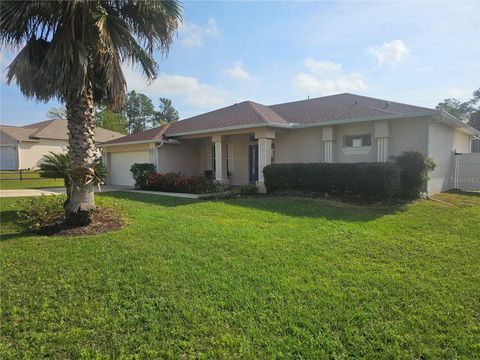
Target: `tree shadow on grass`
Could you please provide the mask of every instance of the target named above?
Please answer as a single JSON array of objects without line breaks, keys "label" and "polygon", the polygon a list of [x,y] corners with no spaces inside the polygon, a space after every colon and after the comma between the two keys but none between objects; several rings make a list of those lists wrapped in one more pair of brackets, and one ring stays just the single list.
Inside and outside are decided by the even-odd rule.
[{"label": "tree shadow on grass", "polygon": [[[14,238],[26,236],[31,235],[31,234],[22,229],[18,225],[18,215],[16,210],[4,210],[0,211],[0,215],[2,231],[0,235],[0,242],[2,242]],[[7,230],[4,229],[7,228]]]},{"label": "tree shadow on grass", "polygon": [[169,207],[183,206],[192,204],[200,202],[202,200],[195,199],[175,197],[171,196],[159,195],[154,194],[152,195],[143,193],[114,191],[116,192],[108,192],[100,194],[95,195],[98,196],[134,201],[150,204],[154,204]]},{"label": "tree shadow on grass", "polygon": [[384,216],[393,214],[404,211],[406,207],[406,203],[367,205],[359,205],[318,198],[280,197],[264,197],[262,198],[248,198],[229,200],[223,201],[227,204],[237,206],[270,212],[293,217],[308,218],[324,218],[330,220],[336,220],[352,222],[368,222]]},{"label": "tree shadow on grass", "polygon": [[339,220],[355,222],[366,222],[381,217],[404,211],[406,207],[407,203],[403,202],[396,202],[388,204],[360,205],[317,198],[307,198],[287,196],[283,197],[277,196],[260,196],[248,198],[213,200],[204,200],[170,197],[128,192],[109,192],[106,196],[120,199],[124,199],[162,206],[173,207],[213,202],[220,202],[226,205],[265,211],[293,217],[308,218],[324,218],[332,220]]}]

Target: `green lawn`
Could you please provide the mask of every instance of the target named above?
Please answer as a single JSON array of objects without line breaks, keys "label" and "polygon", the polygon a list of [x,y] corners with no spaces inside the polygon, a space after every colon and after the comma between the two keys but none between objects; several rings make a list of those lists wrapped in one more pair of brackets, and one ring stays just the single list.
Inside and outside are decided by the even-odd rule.
[{"label": "green lawn", "polygon": [[0,357],[113,358],[274,358],[380,358],[397,359],[478,358],[480,351],[480,196],[447,194],[440,197],[456,206],[430,201],[424,201],[402,207],[360,207],[321,200],[277,198],[245,199],[206,202],[128,193],[107,193],[97,197],[99,205],[122,207],[131,221],[131,226],[117,232],[89,237],[66,238],[23,235],[15,220],[19,200],[1,199],[2,240],[0,244],[1,273],[1,340]]},{"label": "green lawn", "polygon": [[64,183],[63,179],[53,179],[41,178],[38,171],[26,171],[22,172],[22,176],[23,180],[19,180],[19,171],[0,171],[0,190],[15,189],[27,189],[59,187],[63,187]]}]

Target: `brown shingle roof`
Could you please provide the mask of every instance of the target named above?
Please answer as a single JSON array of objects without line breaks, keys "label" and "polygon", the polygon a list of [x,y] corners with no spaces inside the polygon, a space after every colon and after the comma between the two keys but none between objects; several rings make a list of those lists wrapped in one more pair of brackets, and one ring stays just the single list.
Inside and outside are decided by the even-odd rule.
[{"label": "brown shingle roof", "polygon": [[140,142],[145,141],[152,141],[159,140],[163,139],[163,136],[170,124],[167,124],[162,126],[129,135],[103,143],[103,145],[108,145],[120,143]]},{"label": "brown shingle roof", "polygon": [[[63,119],[54,119],[27,125],[22,127],[6,126],[2,126],[0,129],[18,141],[34,141],[40,139],[45,139],[68,140],[68,136],[67,121]],[[95,140],[100,143],[125,136],[123,134],[99,127],[97,127],[95,131]]]},{"label": "brown shingle roof", "polygon": [[29,135],[32,131],[30,129],[26,129],[19,127],[4,125],[0,125],[0,130],[16,141],[38,141],[36,140],[30,139]]},{"label": "brown shingle roof", "polygon": [[284,119],[265,105],[260,104],[249,101],[245,101],[240,103],[199,115],[180,121],[171,124],[165,135],[196,131],[211,130],[232,127],[243,125],[258,124],[287,124]]},{"label": "brown shingle roof", "polygon": [[182,134],[196,132],[207,132],[231,127],[255,125],[288,125],[292,123],[305,124],[313,124],[341,120],[352,120],[362,118],[402,115],[430,112],[435,112],[435,110],[426,108],[346,93],[341,94],[268,106],[249,101],[236,104],[173,123],[168,127],[157,128],[134,134],[106,143],[110,144],[140,141],[158,140],[170,136],[178,136]]},{"label": "brown shingle roof", "polygon": [[290,123],[308,124],[315,123],[320,123],[326,121],[343,120],[386,115],[398,115],[430,111],[435,111],[431,109],[405,104],[378,99],[346,93],[341,94],[305,100],[268,106],[283,118]]}]

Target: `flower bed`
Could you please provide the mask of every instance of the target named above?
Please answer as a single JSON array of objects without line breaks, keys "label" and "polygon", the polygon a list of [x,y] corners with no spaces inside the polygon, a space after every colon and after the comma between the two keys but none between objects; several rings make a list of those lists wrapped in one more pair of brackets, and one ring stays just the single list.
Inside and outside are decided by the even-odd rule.
[{"label": "flower bed", "polygon": [[167,173],[165,174],[155,173],[148,176],[146,183],[146,187],[148,190],[183,193],[203,194],[208,193],[212,193],[217,191],[217,185],[211,180],[205,177],[199,176],[189,176],[176,173]]}]

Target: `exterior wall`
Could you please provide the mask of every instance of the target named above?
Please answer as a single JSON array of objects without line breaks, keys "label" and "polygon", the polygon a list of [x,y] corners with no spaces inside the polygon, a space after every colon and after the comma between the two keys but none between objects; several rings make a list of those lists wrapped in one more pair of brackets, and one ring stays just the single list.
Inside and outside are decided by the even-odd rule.
[{"label": "exterior wall", "polygon": [[18,144],[19,151],[18,155],[19,159],[19,169],[35,169],[39,166],[42,161],[43,156],[49,154],[50,152],[59,153],[65,152],[67,148],[68,142],[64,140],[41,139],[39,142],[22,142]]},{"label": "exterior wall", "polygon": [[[344,163],[367,162],[375,162],[377,153],[376,142],[374,135],[374,122],[367,122],[365,123],[360,123],[340,125],[336,126],[336,141],[334,144],[334,152],[333,163]],[[367,135],[371,134],[371,146],[367,153],[350,154],[345,152],[343,144],[343,139],[345,135]]]},{"label": "exterior wall", "polygon": [[198,142],[194,141],[184,141],[179,144],[166,144],[159,148],[158,149],[158,167],[157,171],[162,173],[173,172],[178,172],[190,175],[197,175],[199,172],[197,151],[198,147]]},{"label": "exterior wall", "polygon": [[453,188],[452,178],[453,164],[453,152],[470,153],[470,136],[458,130],[439,123],[429,124],[428,133],[428,156],[434,159],[437,166],[435,170],[429,175],[430,179],[428,183],[428,193],[433,194],[448,190]]},{"label": "exterior wall", "polygon": [[275,163],[295,163],[324,162],[324,147],[322,137],[322,129],[319,127],[312,127],[314,128],[293,130],[286,132],[278,132],[273,142],[275,143]]},{"label": "exterior wall", "polygon": [[427,128],[429,120],[428,118],[414,118],[410,119],[399,119],[390,121],[390,156],[396,156],[400,154],[404,151],[418,151],[425,155],[427,154]]},{"label": "exterior wall", "polygon": [[434,159],[437,168],[428,176],[430,177],[427,190],[429,194],[433,194],[448,190],[451,188],[451,174],[453,157],[454,139],[454,130],[448,126],[438,123],[434,124],[429,124],[428,131],[428,156]]},{"label": "exterior wall", "polygon": [[455,129],[453,133],[453,150],[458,153],[470,153],[471,151],[471,146],[470,148],[471,137],[470,135]]}]

